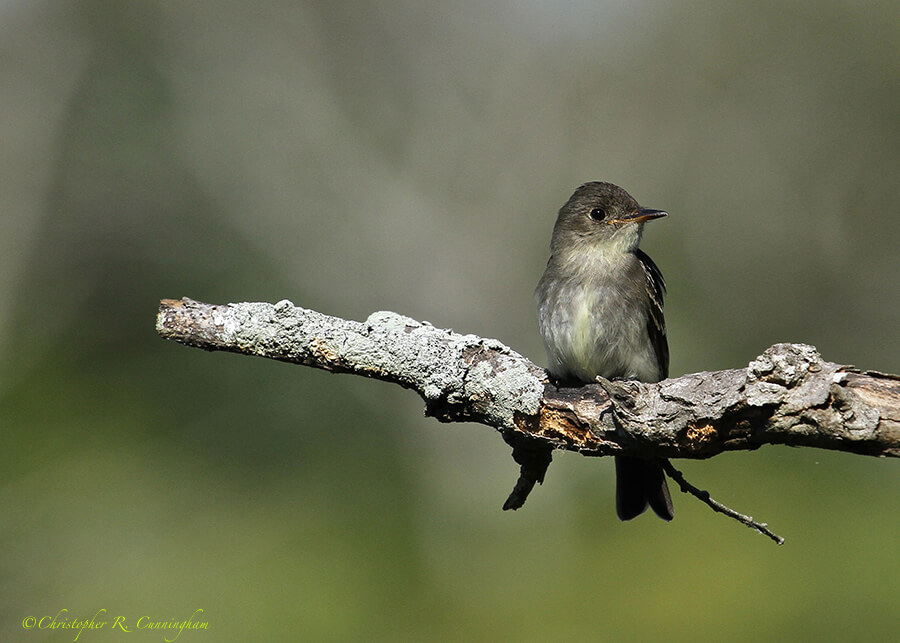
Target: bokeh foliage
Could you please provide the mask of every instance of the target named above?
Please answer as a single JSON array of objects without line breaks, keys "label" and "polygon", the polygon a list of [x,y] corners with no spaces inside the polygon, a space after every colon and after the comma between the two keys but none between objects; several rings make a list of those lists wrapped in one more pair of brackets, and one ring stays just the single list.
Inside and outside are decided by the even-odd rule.
[{"label": "bokeh foliage", "polygon": [[[767,521],[789,541],[781,548],[678,494],[673,524],[646,517],[623,526],[614,517],[611,464],[561,453],[523,511],[499,512],[517,472],[500,437],[484,427],[442,425],[422,418],[420,400],[385,384],[229,355],[200,353],[157,339],[152,322],[159,298],[187,296],[213,302],[280,299],[358,320],[381,308],[499,339],[542,363],[531,292],[543,268],[555,211],[579,182],[608,179],[673,216],[648,226],[644,246],[667,275],[672,374],[741,366],[776,341],[811,342],[830,360],[898,373],[900,145],[900,7],[897,3],[535,2],[131,2],[51,0],[0,6],[0,184],[0,423],[4,438],[0,492],[0,639],[72,640],[68,633],[23,632],[22,618],[58,612],[182,618],[203,607],[213,631],[183,636],[204,641],[287,640],[892,640],[900,607],[900,484],[897,463],[844,454],[775,448],[680,464],[688,477],[724,502]],[[88,640],[116,640],[108,631]]]}]

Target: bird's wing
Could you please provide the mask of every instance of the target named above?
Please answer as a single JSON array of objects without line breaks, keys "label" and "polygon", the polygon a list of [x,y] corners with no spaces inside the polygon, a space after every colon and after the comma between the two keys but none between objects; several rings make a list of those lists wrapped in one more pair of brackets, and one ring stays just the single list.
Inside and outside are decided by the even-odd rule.
[{"label": "bird's wing", "polygon": [[661,379],[668,377],[669,359],[669,353],[666,335],[665,321],[663,311],[666,288],[664,279],[660,270],[648,255],[638,249],[636,253],[644,273],[649,299],[648,332],[656,353],[660,369]]}]

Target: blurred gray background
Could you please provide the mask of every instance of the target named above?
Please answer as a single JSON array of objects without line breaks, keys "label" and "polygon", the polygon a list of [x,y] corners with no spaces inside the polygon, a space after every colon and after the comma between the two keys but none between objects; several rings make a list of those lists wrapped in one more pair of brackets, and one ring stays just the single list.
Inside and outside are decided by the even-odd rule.
[{"label": "blurred gray background", "polygon": [[[676,492],[676,519],[669,525],[648,516],[623,525],[614,518],[612,462],[561,453],[521,512],[499,511],[518,471],[500,437],[489,428],[425,420],[417,396],[384,383],[232,355],[205,353],[162,341],[153,330],[158,299],[186,296],[210,302],[288,300],[327,313],[359,320],[381,309],[501,340],[543,365],[531,292],[545,265],[555,210],[586,180],[610,180],[671,217],[647,227],[643,245],[667,276],[671,375],[743,366],[775,341],[810,342],[829,360],[889,372],[900,372],[898,258],[900,183],[900,5],[896,2],[446,2],[6,1],[0,7],[0,420],[3,438],[0,496],[0,639],[72,641],[72,632],[22,631],[22,618],[57,613],[184,619],[201,607],[211,631],[182,634],[182,641],[311,640],[894,640],[900,603],[900,472],[898,462],[781,446],[677,464],[695,484],[788,537],[783,548]],[[108,629],[79,640],[117,641]],[[128,640],[160,640],[159,633],[139,632]]]}]

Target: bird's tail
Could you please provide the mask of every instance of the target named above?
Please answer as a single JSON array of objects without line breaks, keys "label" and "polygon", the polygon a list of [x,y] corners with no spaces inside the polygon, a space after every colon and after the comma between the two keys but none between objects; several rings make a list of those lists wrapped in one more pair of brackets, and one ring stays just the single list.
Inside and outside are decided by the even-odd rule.
[{"label": "bird's tail", "polygon": [[673,506],[661,461],[621,456],[616,456],[616,509],[619,519],[623,521],[631,520],[645,511],[648,504],[658,516],[664,520],[669,521],[673,518]]}]

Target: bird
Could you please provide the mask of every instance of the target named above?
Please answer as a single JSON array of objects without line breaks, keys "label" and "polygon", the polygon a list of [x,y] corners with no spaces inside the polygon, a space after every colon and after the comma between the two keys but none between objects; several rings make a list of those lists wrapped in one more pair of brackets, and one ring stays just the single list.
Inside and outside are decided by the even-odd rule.
[{"label": "bird", "polygon": [[[559,210],[552,234],[550,258],[535,291],[540,329],[548,357],[548,371],[560,385],[578,386],[602,378],[657,382],[668,377],[669,354],[663,308],[666,287],[661,271],[649,256],[639,248],[644,223],[667,216],[666,211],[643,208],[625,189],[611,183],[595,181],[581,185]],[[648,506],[663,520],[670,521],[674,514],[664,470],[665,459],[647,459],[630,456],[616,456],[616,511],[620,520],[628,521],[643,513]]]}]

